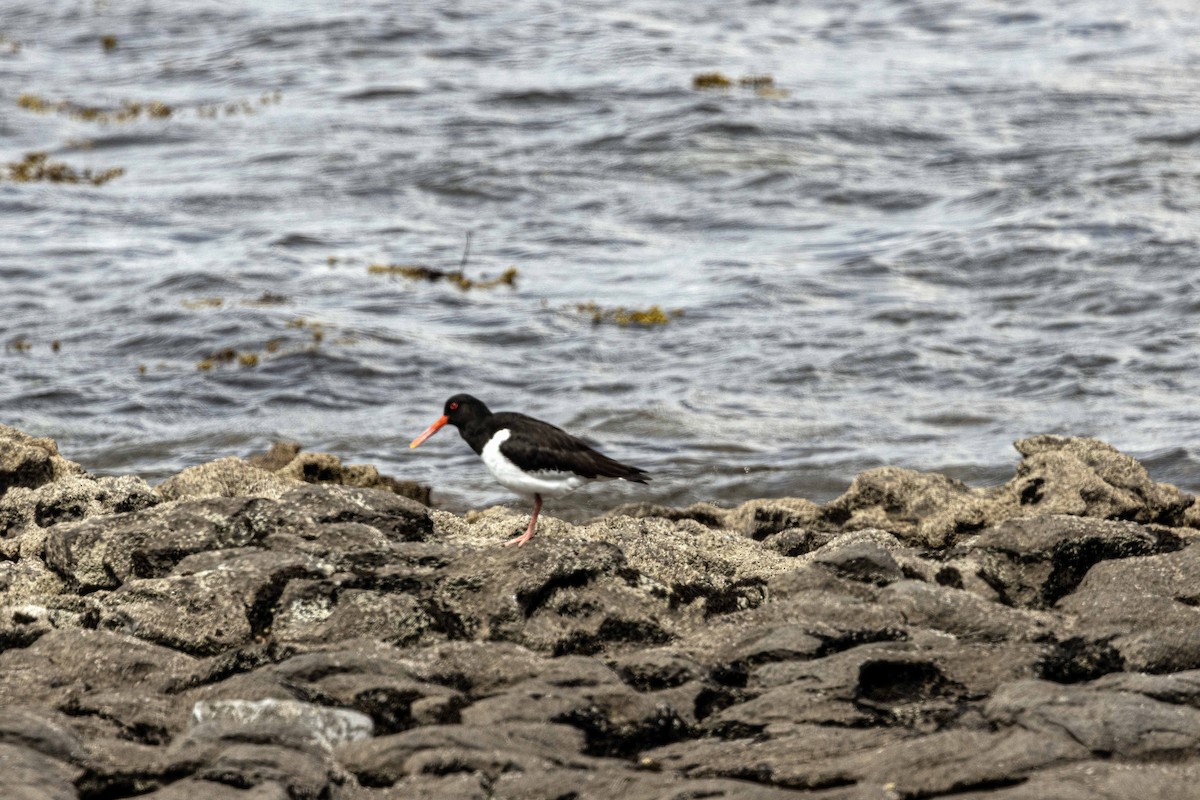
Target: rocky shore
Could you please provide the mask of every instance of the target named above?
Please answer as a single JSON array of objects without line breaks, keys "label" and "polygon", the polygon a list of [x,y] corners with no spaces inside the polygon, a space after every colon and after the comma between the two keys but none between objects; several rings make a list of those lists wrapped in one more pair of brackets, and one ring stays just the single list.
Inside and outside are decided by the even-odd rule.
[{"label": "rocky shore", "polygon": [[844,495],[822,506],[800,499],[753,500],[737,508],[628,506],[582,526],[545,518],[537,538],[522,550],[498,546],[528,519],[503,508],[461,518],[426,507],[427,491],[323,455],[282,450],[253,463],[232,457],[189,469],[153,488],[137,477],[95,477],[59,455],[55,443],[0,426],[0,794],[7,800],[214,800],[454,798],[681,800],[688,798],[867,800],[940,797],[979,800],[1190,797],[1200,782],[1200,518],[1191,496],[1151,479],[1139,462],[1096,440],[1041,436],[1016,442],[1021,460],[1007,485],[978,490],[941,475],[885,467],[859,475]]}]

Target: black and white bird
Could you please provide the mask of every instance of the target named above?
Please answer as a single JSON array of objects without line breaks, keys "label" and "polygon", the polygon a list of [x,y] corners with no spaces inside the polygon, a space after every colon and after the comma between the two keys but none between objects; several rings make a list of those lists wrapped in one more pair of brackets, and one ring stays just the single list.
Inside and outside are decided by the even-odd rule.
[{"label": "black and white bird", "polygon": [[483,402],[468,394],[457,394],[446,401],[443,415],[411,443],[410,448],[416,448],[447,424],[457,427],[461,436],[481,458],[496,480],[510,490],[533,501],[532,517],[526,532],[504,544],[522,546],[533,537],[544,497],[558,498],[594,480],[622,479],[645,484],[650,478],[642,469],[620,463],[598,452],[579,439],[553,425],[519,413],[509,412],[492,413]]}]

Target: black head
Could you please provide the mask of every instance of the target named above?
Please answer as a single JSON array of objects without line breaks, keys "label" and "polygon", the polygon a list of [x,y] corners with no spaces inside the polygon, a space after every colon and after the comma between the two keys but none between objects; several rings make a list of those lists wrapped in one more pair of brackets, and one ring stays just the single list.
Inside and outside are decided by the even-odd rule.
[{"label": "black head", "polygon": [[488,417],[491,413],[487,406],[481,401],[469,394],[461,393],[453,396],[446,401],[443,412],[448,424],[458,427],[472,420]]},{"label": "black head", "polygon": [[410,444],[410,449],[418,446],[447,424],[457,426],[465,439],[468,435],[462,432],[467,428],[478,428],[478,423],[491,416],[491,412],[483,402],[467,394],[457,394],[447,400],[444,406],[443,415]]}]

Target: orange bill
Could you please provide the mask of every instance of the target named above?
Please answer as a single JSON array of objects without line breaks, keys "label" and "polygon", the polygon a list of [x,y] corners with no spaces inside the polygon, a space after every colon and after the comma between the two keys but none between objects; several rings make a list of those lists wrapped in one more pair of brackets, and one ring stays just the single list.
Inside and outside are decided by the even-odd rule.
[{"label": "orange bill", "polygon": [[410,445],[410,449],[417,447],[433,435],[449,422],[449,418],[443,415],[415,439]]}]

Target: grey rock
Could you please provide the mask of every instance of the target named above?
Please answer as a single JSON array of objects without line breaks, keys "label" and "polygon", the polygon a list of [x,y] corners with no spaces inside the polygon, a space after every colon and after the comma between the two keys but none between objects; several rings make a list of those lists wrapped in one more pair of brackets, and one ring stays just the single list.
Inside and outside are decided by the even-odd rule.
[{"label": "grey rock", "polygon": [[609,544],[547,539],[539,548],[492,549],[454,563],[441,572],[432,597],[443,615],[452,616],[454,638],[498,639],[517,642],[537,650],[556,654],[597,652],[609,641],[662,643],[670,638],[670,609],[664,598],[656,600],[635,585],[620,550]]},{"label": "grey rock", "polygon": [[28,476],[0,496],[0,786],[6,798],[119,797],[361,800],[578,797],[870,800],[939,796],[1188,797],[1200,751],[1200,535],[1179,525],[1200,519],[1186,495],[1150,480],[1137,463],[1096,441],[1039,437],[1019,443],[1026,457],[1008,485],[977,491],[941,476],[891,469],[866,472],[844,496],[824,506],[789,498],[750,501],[734,509],[632,507],[580,526],[545,517],[536,540],[521,550],[501,547],[528,519],[503,507],[461,517],[424,507],[394,492],[319,481],[353,481],[355,469],[328,457],[279,452],[274,466],[319,483],[298,482],[238,461],[206,466],[172,480],[165,503],[134,478],[93,479],[38,444],[21,440]]},{"label": "grey rock", "polygon": [[273,553],[252,548],[197,553],[183,559],[167,577],[129,580],[101,601],[101,628],[120,631],[194,655],[212,655],[247,644],[270,631],[277,602],[290,580],[326,577],[333,572],[329,565],[305,556]]},{"label": "grey rock", "polygon": [[0,707],[39,706],[56,707],[73,693],[86,693],[114,690],[124,691],[135,697],[156,696],[195,667],[196,661],[185,654],[116,632],[78,629],[52,630],[28,647],[0,652]]},{"label": "grey rock", "polygon": [[1135,692],[1099,688],[1093,685],[1066,686],[1038,680],[1024,680],[1001,686],[984,705],[983,712],[987,719],[1000,726],[1015,726],[1046,737],[1065,735],[1094,754],[1132,760],[1173,760],[1189,757],[1200,744],[1200,709],[1163,702]]},{"label": "grey rock", "polygon": [[13,745],[30,749],[63,762],[72,762],[81,760],[83,756],[83,743],[77,733],[69,727],[65,718],[34,707],[6,706],[0,709],[0,744]]},{"label": "grey rock", "polygon": [[936,473],[924,473],[893,467],[881,467],[857,475],[846,492],[821,508],[821,522],[847,530],[877,528],[891,532],[905,542],[924,547],[940,547],[951,543],[958,537],[981,529],[987,522],[987,497],[985,492],[972,489],[960,481]]},{"label": "grey rock", "polygon": [[414,500],[376,489],[325,485],[302,485],[285,492],[279,499],[288,524],[303,526],[349,523],[360,523],[376,529],[393,541],[424,541],[433,530],[429,509]]},{"label": "grey rock", "polygon": [[581,755],[585,742],[583,733],[569,726],[540,723],[509,723],[484,727],[461,725],[428,726],[396,734],[343,745],[336,750],[338,759],[365,786],[391,786],[405,776],[425,774],[443,774],[449,771],[472,771],[482,773],[492,780],[511,770],[530,771],[559,767],[588,768],[594,760]]},{"label": "grey rock", "polygon": [[1117,763],[1107,760],[1091,760],[1050,769],[1031,775],[1028,781],[1016,786],[954,795],[956,800],[1044,800],[1048,798],[1063,800],[1172,800],[1188,797],[1200,780],[1200,765],[1189,763],[1182,764],[1162,763],[1139,764]]},{"label": "grey rock", "polygon": [[14,744],[0,742],[0,781],[6,800],[77,800],[78,796],[74,783],[83,772],[79,768],[57,760],[37,751]]},{"label": "grey rock", "polygon": [[841,576],[851,579],[882,586],[904,578],[903,570],[886,547],[875,541],[861,539],[840,544],[835,541],[828,543],[814,552],[812,562],[831,569]]},{"label": "grey rock", "polygon": [[342,641],[362,637],[372,637],[391,644],[404,645],[428,639],[436,623],[416,597],[406,593],[346,588],[336,581],[291,580],[279,600],[273,620],[273,633],[280,641],[316,643]]},{"label": "grey rock", "polygon": [[1112,648],[1118,668],[1154,672],[1172,672],[1200,668],[1200,548],[1193,545],[1178,552],[1099,563],[1089,571],[1075,592],[1059,601],[1057,609],[1072,622],[1071,631],[1087,640]]},{"label": "grey rock", "polygon": [[1057,515],[1010,519],[981,533],[968,542],[966,547],[980,566],[978,574],[998,593],[1000,602],[1019,607],[1041,609],[1050,607],[1059,599],[1073,592],[1093,565],[1105,560],[1169,552],[1182,546],[1179,538],[1165,529],[1153,529],[1129,522]]},{"label": "grey rock", "polygon": [[45,562],[58,573],[72,581],[79,592],[116,588],[129,579],[166,577],[186,556],[213,550],[242,547],[257,543],[283,523],[278,506],[271,501],[257,498],[213,498],[182,503],[169,503],[132,514],[97,517],[80,522],[58,525],[48,533],[45,544]]},{"label": "grey rock", "polygon": [[212,781],[193,778],[186,778],[171,783],[155,791],[137,796],[146,800],[291,800],[287,786],[280,782],[266,781],[249,788],[241,788],[237,784],[231,785]]}]

